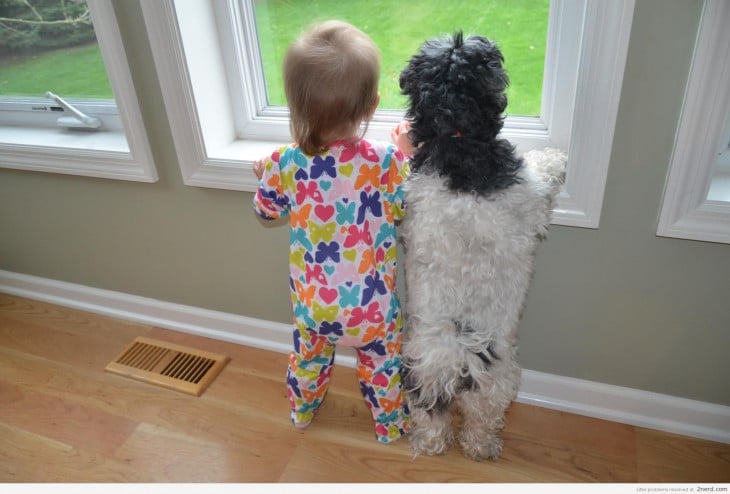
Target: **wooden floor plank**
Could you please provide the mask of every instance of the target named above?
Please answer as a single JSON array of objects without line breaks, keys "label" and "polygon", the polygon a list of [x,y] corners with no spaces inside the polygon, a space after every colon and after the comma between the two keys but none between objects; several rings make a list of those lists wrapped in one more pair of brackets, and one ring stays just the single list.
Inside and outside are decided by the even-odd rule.
[{"label": "wooden floor plank", "polygon": [[534,469],[536,464],[551,475],[562,477],[557,481],[588,482],[600,481],[621,482],[636,482],[635,428],[628,425],[515,403],[508,410],[506,424],[503,434],[506,447],[502,457],[520,464],[525,469]]},{"label": "wooden floor plank", "polygon": [[238,438],[234,441],[220,441],[213,439],[204,439],[150,424],[140,424],[138,429],[115,455],[117,459],[136,471],[138,476],[148,482],[159,480],[176,483],[215,482],[233,483],[244,482],[274,482],[278,478],[294,452],[296,445],[289,435],[286,440],[269,441],[256,438],[249,440]]},{"label": "wooden floor plank", "polygon": [[719,482],[730,482],[730,445],[707,441],[703,441],[668,433],[645,429],[637,429],[637,448],[638,482],[694,482],[698,483]]},{"label": "wooden floor plank", "polygon": [[100,454],[90,453],[50,438],[7,425],[0,420],[0,482],[24,483],[31,482],[47,483],[114,482],[155,482],[165,480],[161,478],[140,478],[137,471],[126,464]]},{"label": "wooden floor plank", "polygon": [[7,296],[0,297],[0,310],[2,314],[2,323],[0,327],[0,346],[17,350],[28,354],[47,358],[54,361],[68,363],[80,368],[96,369],[107,364],[134,336],[142,335],[150,331],[150,327],[123,322],[70,309],[63,309],[39,302],[38,308],[27,302],[7,303]]},{"label": "wooden floor plank", "polygon": [[137,423],[121,415],[108,413],[95,407],[88,407],[56,397],[32,391],[19,386],[0,381],[0,407],[3,423],[79,448],[84,448],[90,452],[109,456],[128,438],[137,426]]},{"label": "wooden floor plank", "polygon": [[406,440],[400,440],[389,445],[378,444],[370,438],[366,441],[325,434],[317,434],[314,423],[311,431],[305,431],[306,440],[302,441],[297,451],[280,480],[285,482],[392,483],[415,483],[426,482],[431,483],[454,482],[468,483],[475,482],[528,482],[533,480],[499,463],[478,463],[467,460],[456,451],[452,450],[441,456],[412,458]]},{"label": "wooden floor plank", "polygon": [[[336,366],[326,399],[310,427],[300,431],[290,424],[285,384],[286,355],[124,321],[0,293],[0,482],[519,482],[730,482],[730,445],[688,438],[516,403],[508,411],[503,457],[498,462],[475,462],[463,457],[457,445],[443,456],[413,458],[405,438],[387,446],[375,442],[373,422],[361,396],[353,368]],[[104,366],[138,334],[229,356],[231,360],[200,398],[103,372]]]}]

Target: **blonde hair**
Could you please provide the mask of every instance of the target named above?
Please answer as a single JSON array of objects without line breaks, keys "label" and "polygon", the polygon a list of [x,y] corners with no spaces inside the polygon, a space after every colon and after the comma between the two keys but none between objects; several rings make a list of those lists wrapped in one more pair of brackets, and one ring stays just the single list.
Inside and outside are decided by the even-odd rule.
[{"label": "blonde hair", "polygon": [[321,152],[330,142],[337,132],[355,132],[361,121],[369,119],[378,101],[378,84],[380,72],[380,55],[374,42],[363,32],[351,25],[340,21],[327,21],[312,28],[290,46],[284,59],[283,66],[285,92],[290,111],[290,128],[295,140],[304,152],[311,155]]}]

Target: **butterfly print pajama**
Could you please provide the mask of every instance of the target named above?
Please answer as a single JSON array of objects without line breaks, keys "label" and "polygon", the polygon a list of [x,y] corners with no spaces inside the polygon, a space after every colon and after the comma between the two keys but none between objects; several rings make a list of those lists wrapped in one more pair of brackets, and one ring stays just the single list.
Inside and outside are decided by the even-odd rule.
[{"label": "butterfly print pajama", "polygon": [[410,170],[403,154],[393,144],[362,139],[354,142],[338,141],[325,152],[316,156],[305,155],[296,145],[285,146],[274,152],[268,160],[253,205],[261,218],[272,219],[288,214],[290,222],[290,283],[294,320],[294,349],[289,358],[287,389],[293,423],[298,427],[306,427],[324,398],[331,376],[336,345],[355,346],[357,355],[357,374],[362,393],[375,421],[376,438],[383,443],[400,438],[407,430],[409,421],[407,406],[403,402],[400,371],[401,363],[402,318],[399,301],[395,294],[396,272],[396,239],[394,222],[404,216],[403,183]]}]

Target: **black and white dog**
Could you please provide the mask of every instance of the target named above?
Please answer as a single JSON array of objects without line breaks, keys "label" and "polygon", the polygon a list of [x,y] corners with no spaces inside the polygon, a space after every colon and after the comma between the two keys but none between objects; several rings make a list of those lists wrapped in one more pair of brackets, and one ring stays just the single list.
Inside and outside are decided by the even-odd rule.
[{"label": "black and white dog", "polygon": [[502,66],[503,56],[496,44],[478,35],[465,38],[460,32],[451,37],[426,41],[399,76],[402,93],[410,99],[406,117],[410,122],[409,138],[416,149],[411,163],[412,173],[406,185],[407,214],[400,228],[404,243],[407,296],[406,309],[407,320],[403,348],[405,389],[413,420],[410,441],[414,454],[440,454],[453,444],[452,411],[459,410],[462,420],[459,440],[465,456],[475,459],[498,459],[502,449],[501,433],[505,412],[519,389],[521,371],[516,359],[518,322],[531,277],[534,253],[538,242],[546,235],[556,195],[564,179],[567,156],[556,148],[530,152],[519,158],[513,145],[498,136],[503,125],[508,77]]}]

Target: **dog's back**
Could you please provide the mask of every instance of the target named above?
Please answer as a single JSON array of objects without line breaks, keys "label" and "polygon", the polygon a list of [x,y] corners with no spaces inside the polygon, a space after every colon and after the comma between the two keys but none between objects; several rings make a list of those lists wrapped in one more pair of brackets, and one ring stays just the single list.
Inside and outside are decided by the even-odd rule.
[{"label": "dog's back", "polygon": [[419,366],[420,371],[407,376],[406,386],[416,391],[426,406],[438,406],[444,395],[457,395],[466,383],[487,386],[498,380],[511,386],[510,395],[515,395],[519,382],[519,369],[515,362],[517,325],[530,281],[535,250],[539,241],[546,234],[555,200],[564,176],[566,156],[557,149],[528,152],[518,175],[519,183],[485,196],[449,190],[446,178],[436,173],[415,173],[406,184],[406,201],[408,212],[400,228],[405,247],[406,303],[407,331],[403,349],[406,365]]},{"label": "dog's back", "polygon": [[453,192],[446,186],[446,178],[434,173],[416,173],[409,180],[406,187],[407,214],[399,230],[406,249],[405,268],[407,291],[406,314],[417,319],[418,331],[426,331],[422,324],[436,325],[432,329],[443,340],[445,327],[454,326],[454,321],[474,329],[482,343],[493,342],[495,354],[513,352],[508,346],[515,344],[517,322],[531,276],[534,253],[538,242],[547,233],[554,201],[564,177],[565,155],[557,150],[529,152],[519,173],[520,182],[486,196],[463,192]]}]

